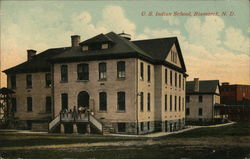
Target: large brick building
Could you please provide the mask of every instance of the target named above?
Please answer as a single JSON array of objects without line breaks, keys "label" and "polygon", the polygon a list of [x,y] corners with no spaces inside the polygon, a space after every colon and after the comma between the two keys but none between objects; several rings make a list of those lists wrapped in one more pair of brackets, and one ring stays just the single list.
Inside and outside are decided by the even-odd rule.
[{"label": "large brick building", "polygon": [[134,134],[142,134],[157,131],[175,131],[183,128],[185,121],[185,82],[187,75],[184,61],[178,41],[176,37],[135,41],[131,41],[128,34],[117,34],[112,32],[105,34],[101,34],[80,43],[80,36],[71,36],[72,47],[51,49],[36,55],[34,50],[28,50],[28,60],[24,63],[4,71],[7,75],[8,83],[8,87],[16,91],[14,102],[16,109],[17,125],[20,127],[28,127],[34,129],[45,127],[50,119],[49,130],[52,132],[56,131],[67,132],[108,132]]},{"label": "large brick building", "polygon": [[241,85],[237,84],[231,85],[227,82],[223,82],[220,88],[221,92],[221,102],[222,104],[231,105],[243,105],[248,103],[249,100],[250,102],[250,85]]}]

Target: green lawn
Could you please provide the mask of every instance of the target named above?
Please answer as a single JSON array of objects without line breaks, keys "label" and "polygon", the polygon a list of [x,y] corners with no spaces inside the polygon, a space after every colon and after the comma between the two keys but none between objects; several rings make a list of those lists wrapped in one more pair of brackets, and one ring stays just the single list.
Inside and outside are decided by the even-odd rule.
[{"label": "green lawn", "polygon": [[[56,158],[77,158],[100,159],[140,159],[177,158],[195,158],[202,159],[208,158],[241,159],[246,157],[250,158],[250,122],[236,123],[238,124],[223,127],[211,128],[200,128],[178,134],[155,138],[141,138],[96,136],[81,136],[49,135],[51,136],[43,135],[17,134],[13,132],[7,133],[9,132],[0,133],[0,157],[9,158],[35,158],[39,159]],[[108,143],[122,142],[126,143],[131,141],[140,143],[138,145],[126,146],[122,144],[118,146],[72,147],[71,144],[82,143],[89,143],[110,142]],[[22,148],[18,150],[2,150],[6,147],[26,146],[41,145],[57,145],[60,144],[66,144],[69,146],[62,148],[38,149],[28,149]],[[151,145],[147,143],[155,143]]]}]

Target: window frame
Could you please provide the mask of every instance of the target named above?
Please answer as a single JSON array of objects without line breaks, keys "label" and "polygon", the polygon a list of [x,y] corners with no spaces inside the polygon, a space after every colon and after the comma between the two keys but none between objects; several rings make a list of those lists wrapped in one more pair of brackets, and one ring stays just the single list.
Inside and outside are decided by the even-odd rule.
[{"label": "window frame", "polygon": [[142,62],[140,62],[140,80],[144,80],[144,63]]},{"label": "window frame", "polygon": [[52,100],[51,96],[46,96],[45,101],[46,99],[45,106],[45,112],[48,113],[52,112]]},{"label": "window frame", "polygon": [[168,84],[168,71],[166,67],[165,70],[165,84]]},{"label": "window frame", "polygon": [[151,110],[151,97],[150,93],[147,93],[147,111],[150,112]]},{"label": "window frame", "polygon": [[61,82],[68,82],[68,65],[62,65],[60,66],[61,72]]},{"label": "window frame", "polygon": [[26,88],[32,88],[32,74],[27,74],[26,77]]},{"label": "window frame", "polygon": [[144,110],[144,93],[142,91],[140,94],[140,111],[143,112]]},{"label": "window frame", "polygon": [[186,103],[190,103],[190,96],[188,95],[186,95]]},{"label": "window frame", "polygon": [[16,89],[16,75],[10,75],[10,83],[11,89]]},{"label": "window frame", "polygon": [[98,66],[99,72],[99,80],[106,80],[107,78],[107,64],[105,62],[101,62],[101,64],[100,62]]},{"label": "window frame", "polygon": [[[123,91],[119,91],[121,92],[117,92],[117,110],[120,112],[125,112],[126,110],[126,93]],[[122,108],[124,109],[121,109]]]},{"label": "window frame", "polygon": [[199,103],[203,103],[203,96],[201,95],[199,95],[198,98]]},{"label": "window frame", "polygon": [[198,110],[198,116],[203,116],[203,110],[204,109],[200,108]]},{"label": "window frame", "polygon": [[65,111],[63,110],[68,109],[68,93],[62,93],[61,96],[61,110]]},{"label": "window frame", "polygon": [[89,64],[85,63],[79,63],[81,64],[77,64],[77,80],[80,81],[88,81],[89,79]]},{"label": "window frame", "polygon": [[174,110],[173,109],[173,98],[172,100],[173,96],[171,95],[170,95],[170,111]]},{"label": "window frame", "polygon": [[147,81],[150,82],[151,80],[151,66],[149,64],[147,67]]},{"label": "window frame", "polygon": [[117,78],[120,79],[124,79],[126,76],[126,65],[125,61],[118,61],[117,64]]},{"label": "window frame", "polygon": [[164,99],[165,104],[164,102],[165,106],[164,104],[165,108],[165,111],[169,110],[167,108],[168,105],[167,102],[168,102],[167,97],[168,97],[166,93]]},{"label": "window frame", "polygon": [[17,101],[15,97],[12,97],[11,100],[12,107],[11,110],[13,112],[17,112]]},{"label": "window frame", "polygon": [[27,112],[32,112],[33,110],[33,101],[32,97],[27,97],[26,100],[27,104],[26,102],[27,106]]},{"label": "window frame", "polygon": [[185,115],[189,116],[190,114],[190,108],[186,108],[186,110]]},{"label": "window frame", "polygon": [[99,92],[99,111],[107,111],[107,93],[105,92]]},{"label": "window frame", "polygon": [[50,88],[52,83],[51,77],[51,73],[46,73],[45,76],[45,87]]}]

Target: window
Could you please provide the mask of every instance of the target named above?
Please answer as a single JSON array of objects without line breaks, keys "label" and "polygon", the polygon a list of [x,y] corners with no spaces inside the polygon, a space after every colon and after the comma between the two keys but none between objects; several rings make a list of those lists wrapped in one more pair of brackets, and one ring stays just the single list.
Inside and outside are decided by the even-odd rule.
[{"label": "window", "polygon": [[32,97],[27,97],[27,111],[30,112],[32,111]]},{"label": "window", "polygon": [[46,112],[51,112],[52,104],[51,97],[47,96],[46,99]]},{"label": "window", "polygon": [[89,80],[89,65],[87,64],[78,64],[77,67],[77,79],[80,80]]},{"label": "window", "polygon": [[28,88],[32,88],[32,75],[26,75],[26,87]]},{"label": "window", "polygon": [[150,129],[150,122],[147,122],[147,125],[149,131]]},{"label": "window", "polygon": [[175,87],[177,87],[177,73],[175,71]]},{"label": "window", "polygon": [[172,95],[170,95],[170,111],[172,111]]},{"label": "window", "polygon": [[117,102],[118,106],[118,110],[121,111],[125,111],[125,92],[118,92],[117,95],[117,99],[118,97],[117,101],[118,103]]},{"label": "window", "polygon": [[106,63],[99,63],[99,79],[101,80],[105,80],[106,78]]},{"label": "window", "polygon": [[190,109],[188,108],[186,108],[186,115],[190,115]]},{"label": "window", "polygon": [[148,65],[147,70],[147,74],[148,78],[147,81],[150,82],[151,78],[151,70],[150,65]]},{"label": "window", "polygon": [[175,104],[175,111],[177,111],[177,97],[175,95],[175,102],[174,100]]},{"label": "window", "polygon": [[99,110],[102,111],[107,111],[107,96],[106,92],[100,92],[99,95]]},{"label": "window", "polygon": [[109,45],[107,44],[102,44],[101,48],[104,49],[108,49]]},{"label": "window", "polygon": [[168,72],[166,68],[165,71],[165,84],[169,83],[166,81],[168,81],[167,76],[168,78]]},{"label": "window", "polygon": [[199,108],[199,110],[198,115],[201,116],[202,116],[203,112],[202,113],[202,108]]},{"label": "window", "polygon": [[190,101],[190,96],[186,96],[186,102],[189,103]]},{"label": "window", "polygon": [[167,111],[167,95],[165,95],[165,101],[164,99],[165,103],[165,111]]},{"label": "window", "polygon": [[141,110],[143,113],[144,103],[144,94],[145,93],[141,92],[140,105]]},{"label": "window", "polygon": [[140,79],[143,80],[144,78],[144,65],[142,61],[140,64]]},{"label": "window", "polygon": [[182,109],[184,112],[184,98],[182,98]]},{"label": "window", "polygon": [[11,100],[12,106],[12,112],[16,112],[17,110],[16,103],[17,105],[16,100],[16,98],[12,98]]},{"label": "window", "polygon": [[179,106],[179,111],[181,111],[181,97],[179,95],[179,104],[178,102]]},{"label": "window", "polygon": [[50,73],[46,73],[45,76],[45,81],[46,87],[51,87],[51,74]]},{"label": "window", "polygon": [[179,74],[179,88],[181,88],[181,74]]},{"label": "window", "polygon": [[170,84],[172,87],[172,71],[170,71]]},{"label": "window", "polygon": [[68,69],[67,65],[61,65],[61,81],[63,82],[67,82],[68,80]]},{"label": "window", "polygon": [[147,96],[147,111],[150,111],[151,107],[150,109],[151,106],[150,104],[151,100],[150,97],[150,93],[148,93]]},{"label": "window", "polygon": [[68,94],[64,93],[62,94],[61,95],[61,107],[63,111],[66,109],[68,109]]},{"label": "window", "polygon": [[185,78],[183,76],[183,82],[182,87],[183,85],[183,91],[185,87]]},{"label": "window", "polygon": [[202,103],[203,101],[203,97],[201,96],[199,96],[199,103]]},{"label": "window", "polygon": [[11,89],[16,89],[16,76],[15,75],[11,75],[10,78]]},{"label": "window", "polygon": [[87,51],[88,50],[88,46],[86,45],[85,44],[82,48],[83,51]]},{"label": "window", "polygon": [[118,132],[126,132],[126,123],[118,123]]},{"label": "window", "polygon": [[140,124],[141,131],[144,131],[144,123],[142,121]]},{"label": "window", "polygon": [[124,61],[121,61],[117,62],[117,78],[125,78],[125,62]]}]

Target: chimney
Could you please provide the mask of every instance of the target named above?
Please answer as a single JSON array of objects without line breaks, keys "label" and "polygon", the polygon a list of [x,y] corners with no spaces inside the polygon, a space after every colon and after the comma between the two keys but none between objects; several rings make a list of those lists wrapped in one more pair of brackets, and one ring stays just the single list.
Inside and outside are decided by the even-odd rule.
[{"label": "chimney", "polygon": [[33,57],[34,56],[35,56],[37,51],[35,50],[29,49],[31,50],[27,50],[27,59],[28,61],[32,59]]},{"label": "chimney", "polygon": [[229,85],[229,82],[224,82],[223,81],[222,86]]},{"label": "chimney", "polygon": [[131,35],[129,34],[124,33],[124,31],[121,33],[117,35],[119,35],[124,38],[128,40],[131,40]]},{"label": "chimney", "polygon": [[199,92],[199,78],[194,78],[194,92]]},{"label": "chimney", "polygon": [[79,46],[80,40],[80,36],[78,35],[72,35],[71,37],[71,41],[72,47],[76,47]]}]

